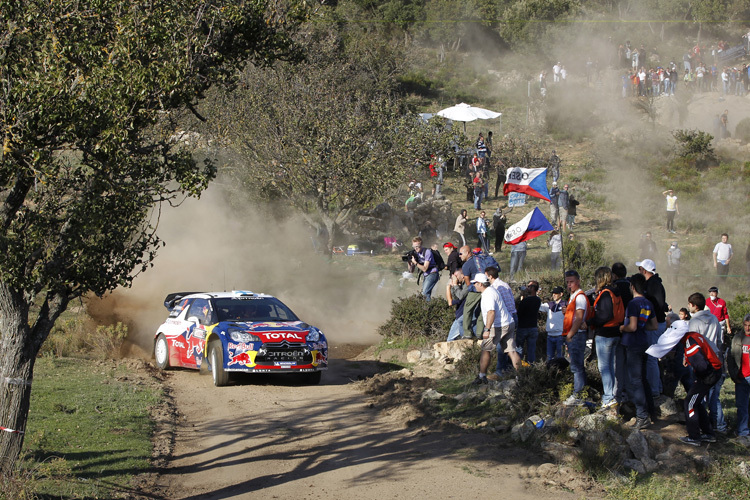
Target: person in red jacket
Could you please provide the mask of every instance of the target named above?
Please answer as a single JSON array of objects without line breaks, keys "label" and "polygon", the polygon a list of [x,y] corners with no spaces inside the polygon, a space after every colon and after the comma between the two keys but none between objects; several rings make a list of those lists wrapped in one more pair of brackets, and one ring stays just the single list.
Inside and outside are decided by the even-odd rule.
[{"label": "person in red jacket", "polygon": [[688,436],[678,438],[684,443],[694,446],[700,446],[702,442],[716,442],[704,401],[710,390],[716,383],[722,375],[722,361],[719,356],[716,346],[702,335],[696,332],[689,332],[681,339],[685,349],[685,365],[690,365],[693,369],[696,379],[687,395],[684,403]]},{"label": "person in red jacket", "polygon": [[718,297],[719,289],[715,286],[709,287],[709,300],[706,301],[706,305],[712,314],[716,316],[722,328],[722,333],[725,337],[727,333],[732,334],[730,323],[726,301]]}]

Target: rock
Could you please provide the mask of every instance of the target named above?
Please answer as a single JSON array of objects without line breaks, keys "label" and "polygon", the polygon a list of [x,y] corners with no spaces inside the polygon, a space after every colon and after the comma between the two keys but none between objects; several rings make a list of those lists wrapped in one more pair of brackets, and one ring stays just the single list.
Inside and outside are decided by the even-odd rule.
[{"label": "rock", "polygon": [[435,359],[431,351],[421,350],[413,350],[407,353],[407,362],[412,363],[417,363],[424,360]]},{"label": "rock", "polygon": [[498,382],[498,389],[507,397],[511,397],[513,389],[518,385],[518,381],[514,379],[510,379],[508,380],[502,380]]},{"label": "rock", "polygon": [[511,425],[512,421],[509,417],[503,417],[496,417],[491,419],[488,423],[496,432],[502,433],[506,432],[511,429]]},{"label": "rock", "polygon": [[644,465],[640,460],[634,459],[625,459],[622,465],[626,468],[634,471],[640,474],[646,474],[646,469]]},{"label": "rock", "polygon": [[658,462],[654,460],[649,458],[644,458],[646,459],[641,460],[647,472],[652,472],[656,471],[659,467],[659,466]]},{"label": "rock", "polygon": [[431,401],[443,399],[445,395],[431,388],[426,390],[422,393],[421,400],[423,401],[428,400],[426,401]]},{"label": "rock", "polygon": [[658,433],[653,431],[647,430],[640,431],[644,436],[653,455],[663,450],[665,444],[662,436]]},{"label": "rock", "polygon": [[556,461],[560,463],[575,463],[580,455],[580,449],[560,443],[543,441],[541,444],[542,451]]},{"label": "rock", "polygon": [[746,478],[750,478],[750,466],[744,461],[742,461],[737,467],[738,473]]},{"label": "rock", "polygon": [[553,477],[558,474],[559,469],[557,465],[550,463],[545,463],[540,465],[537,469],[537,474],[541,477]]},{"label": "rock", "polygon": [[576,420],[576,425],[580,431],[592,431],[602,429],[607,421],[607,417],[603,415],[598,413],[587,415],[581,417]]},{"label": "rock", "polygon": [[666,397],[662,397],[658,403],[658,408],[662,417],[666,417],[682,413],[682,411],[677,405],[673,399]]},{"label": "rock", "polygon": [[471,347],[473,343],[473,341],[469,339],[461,339],[449,342],[440,342],[433,344],[433,349],[437,355],[457,361],[463,358],[464,350]]},{"label": "rock", "polygon": [[657,454],[655,457],[656,460],[660,462],[666,462],[670,461],[673,457],[675,452],[675,449],[673,445],[670,445],[666,450],[662,452]]},{"label": "rock", "polygon": [[694,463],[699,467],[705,469],[711,466],[712,460],[710,456],[708,455],[697,455],[693,457],[693,459]]},{"label": "rock", "polygon": [[649,450],[648,443],[644,435],[639,431],[633,430],[627,438],[627,442],[634,456],[638,459],[642,461],[649,458]]}]

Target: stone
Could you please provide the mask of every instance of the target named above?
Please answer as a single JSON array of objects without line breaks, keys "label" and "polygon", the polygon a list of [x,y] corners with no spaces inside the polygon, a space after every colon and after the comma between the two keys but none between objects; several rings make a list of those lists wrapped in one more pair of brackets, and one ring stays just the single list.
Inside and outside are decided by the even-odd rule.
[{"label": "stone", "polygon": [[433,344],[433,349],[437,355],[457,361],[463,358],[464,350],[471,347],[473,343],[473,341],[469,339],[461,339],[449,342],[440,342]]},{"label": "stone", "polygon": [[648,443],[644,435],[639,430],[633,430],[627,438],[627,442],[634,456],[639,460],[649,459],[649,450]]},{"label": "stone", "polygon": [[443,399],[445,395],[431,388],[426,390],[422,393],[421,400],[423,401],[428,400],[426,401],[431,401]]},{"label": "stone", "polygon": [[661,417],[667,417],[675,415],[683,412],[677,405],[673,399],[667,397],[663,397],[658,403],[658,408],[660,412]]},{"label": "stone", "polygon": [[587,415],[581,417],[576,420],[576,425],[580,431],[592,431],[602,429],[607,421],[607,417],[603,415],[598,413]]},{"label": "stone", "polygon": [[576,463],[581,452],[578,448],[560,443],[543,441],[541,444],[542,451],[554,460],[560,463]]},{"label": "stone", "polygon": [[655,454],[659,452],[663,449],[665,445],[664,440],[660,434],[656,432],[649,430],[640,431],[644,436],[648,444],[649,449],[652,451],[652,454]]},{"label": "stone", "polygon": [[659,466],[658,462],[650,458],[644,458],[644,459],[640,461],[642,462],[646,470],[646,472],[652,472],[656,471],[659,467]]},{"label": "stone", "polygon": [[646,469],[644,465],[640,460],[634,459],[625,459],[622,465],[626,468],[634,471],[640,474],[646,474]]}]

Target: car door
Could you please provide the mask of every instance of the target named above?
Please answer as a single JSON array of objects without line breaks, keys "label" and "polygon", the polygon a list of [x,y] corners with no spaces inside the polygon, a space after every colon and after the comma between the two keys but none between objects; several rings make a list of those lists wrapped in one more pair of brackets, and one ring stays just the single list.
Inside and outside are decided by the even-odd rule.
[{"label": "car door", "polygon": [[185,366],[198,367],[202,361],[205,345],[206,329],[209,325],[214,323],[213,319],[213,313],[210,301],[208,299],[198,298],[193,301],[187,313],[187,330],[185,334],[185,341],[186,347],[182,361]]}]

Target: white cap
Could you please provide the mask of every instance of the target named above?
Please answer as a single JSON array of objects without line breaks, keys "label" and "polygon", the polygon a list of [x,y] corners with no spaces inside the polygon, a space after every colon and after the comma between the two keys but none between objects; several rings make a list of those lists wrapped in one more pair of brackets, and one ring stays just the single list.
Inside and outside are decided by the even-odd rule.
[{"label": "white cap", "polygon": [[653,260],[649,259],[645,259],[642,261],[634,263],[637,267],[641,267],[648,272],[654,273],[655,271],[655,264]]},{"label": "white cap", "polygon": [[471,283],[487,283],[490,281],[489,280],[486,274],[482,273],[477,273],[474,278],[474,279],[471,280]]}]

